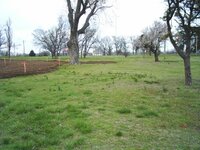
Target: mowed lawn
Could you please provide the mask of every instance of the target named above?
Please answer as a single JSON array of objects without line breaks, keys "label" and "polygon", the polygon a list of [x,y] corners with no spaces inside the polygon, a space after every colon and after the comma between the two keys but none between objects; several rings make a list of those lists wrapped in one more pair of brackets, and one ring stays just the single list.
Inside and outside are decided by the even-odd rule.
[{"label": "mowed lawn", "polygon": [[125,149],[130,150],[134,149],[138,150],[155,149],[170,150],[174,149],[179,150],[196,150],[200,149],[200,56],[194,56],[191,58],[193,81],[193,87],[188,87],[184,86],[184,82],[183,61],[176,55],[162,55],[159,62],[155,64],[153,57],[145,56],[133,56],[126,58],[121,56],[111,57],[89,57],[81,61],[114,61],[117,63],[105,64],[85,64],[72,66],[68,65],[63,65],[56,71],[46,74],[18,77],[7,79],[0,79],[0,149],[5,150],[68,150],[72,149],[119,150]]}]

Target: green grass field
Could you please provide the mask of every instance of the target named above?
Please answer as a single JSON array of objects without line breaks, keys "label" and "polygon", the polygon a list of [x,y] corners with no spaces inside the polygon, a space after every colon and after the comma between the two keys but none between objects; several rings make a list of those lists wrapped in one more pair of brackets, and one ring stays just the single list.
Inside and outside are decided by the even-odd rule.
[{"label": "green grass field", "polygon": [[153,57],[134,56],[126,58],[122,57],[90,57],[82,61],[115,61],[118,63],[108,64],[85,64],[73,66],[68,65],[64,65],[56,71],[51,73],[24,77],[19,77],[0,80],[0,149],[5,150],[66,150],[75,149],[120,150],[124,149],[131,150],[155,149],[170,150],[174,149],[179,150],[196,150],[200,149],[200,57],[194,56],[191,58],[192,63],[193,87],[184,87],[184,81],[183,62],[178,56],[170,55],[160,57],[160,62],[156,63],[153,61]]}]

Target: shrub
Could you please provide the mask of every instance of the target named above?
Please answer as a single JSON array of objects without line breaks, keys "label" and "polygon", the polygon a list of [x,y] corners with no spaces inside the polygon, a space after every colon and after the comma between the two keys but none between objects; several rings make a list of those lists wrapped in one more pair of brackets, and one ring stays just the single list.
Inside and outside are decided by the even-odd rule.
[{"label": "shrub", "polygon": [[32,50],[31,50],[29,54],[29,56],[36,56],[35,52]]}]

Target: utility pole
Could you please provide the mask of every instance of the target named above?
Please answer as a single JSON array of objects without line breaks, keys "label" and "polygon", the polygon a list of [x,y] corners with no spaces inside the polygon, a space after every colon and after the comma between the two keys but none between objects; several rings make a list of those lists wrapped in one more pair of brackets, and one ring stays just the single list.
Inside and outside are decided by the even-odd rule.
[{"label": "utility pole", "polygon": [[164,53],[166,53],[166,40],[164,40]]},{"label": "utility pole", "polygon": [[25,41],[23,39],[23,54],[25,57]]},{"label": "utility pole", "polygon": [[21,44],[15,44],[14,42],[13,46],[14,50],[14,56],[16,56],[16,50],[17,50],[20,45],[21,47]]}]

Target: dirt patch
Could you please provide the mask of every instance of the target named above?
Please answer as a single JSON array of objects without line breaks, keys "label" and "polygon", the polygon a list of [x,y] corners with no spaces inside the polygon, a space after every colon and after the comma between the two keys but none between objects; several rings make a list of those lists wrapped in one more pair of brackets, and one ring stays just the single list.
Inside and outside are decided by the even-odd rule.
[{"label": "dirt patch", "polygon": [[0,59],[0,78],[8,78],[18,76],[26,75],[39,74],[54,71],[58,66],[63,64],[67,62],[60,62],[60,63],[57,61],[45,61],[23,60],[12,60]]},{"label": "dirt patch", "polygon": [[[50,72],[55,70],[60,66],[64,64],[68,64],[68,62],[64,61],[49,61],[31,60],[16,60],[0,59],[0,78],[7,78],[19,76],[31,75],[36,74],[40,74]],[[86,62],[82,62],[79,64],[108,64],[115,63],[117,62],[111,61],[88,61]]]}]

